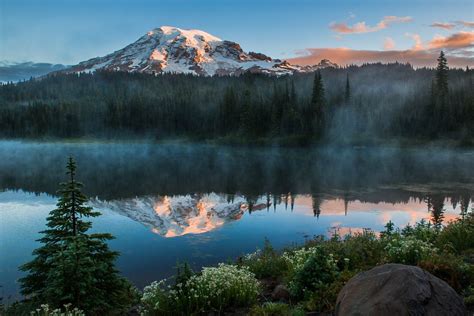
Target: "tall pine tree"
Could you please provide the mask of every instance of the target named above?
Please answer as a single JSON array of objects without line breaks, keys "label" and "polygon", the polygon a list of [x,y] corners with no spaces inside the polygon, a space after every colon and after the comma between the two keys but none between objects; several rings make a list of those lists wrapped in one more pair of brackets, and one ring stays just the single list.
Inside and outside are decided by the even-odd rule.
[{"label": "tall pine tree", "polygon": [[437,60],[438,64],[436,70],[436,83],[437,93],[440,98],[443,99],[447,96],[448,92],[448,71],[449,69],[447,64],[447,60],[443,51],[441,51],[439,56]]},{"label": "tall pine tree", "polygon": [[436,69],[435,82],[435,89],[436,87],[435,96],[434,111],[432,119],[433,123],[432,122],[433,129],[436,133],[443,132],[449,129],[450,121],[452,120],[450,107],[448,105],[448,69],[447,60],[443,51],[441,51],[439,56],[437,60],[438,64]]},{"label": "tall pine tree", "polygon": [[325,108],[324,110],[325,102],[325,94],[323,82],[322,77],[320,71],[317,71],[314,76],[312,96],[311,101],[311,107],[313,115],[312,117],[314,126],[313,130],[320,136],[324,125],[325,119]]},{"label": "tall pine tree", "polygon": [[114,237],[109,234],[87,234],[93,224],[83,219],[100,216],[99,212],[86,205],[87,199],[81,190],[82,184],[76,181],[76,164],[72,157],[68,159],[67,168],[68,181],[60,184],[59,197],[56,209],[52,210],[47,218],[47,229],[41,232],[44,236],[38,240],[44,245],[33,251],[34,259],[19,268],[28,274],[20,280],[22,294],[35,303],[40,304],[46,303],[54,307],[61,307],[68,303],[83,310],[92,315],[101,315],[122,311],[132,304],[134,296],[131,285],[123,278],[119,276],[114,263],[119,253],[110,250],[106,242]]}]

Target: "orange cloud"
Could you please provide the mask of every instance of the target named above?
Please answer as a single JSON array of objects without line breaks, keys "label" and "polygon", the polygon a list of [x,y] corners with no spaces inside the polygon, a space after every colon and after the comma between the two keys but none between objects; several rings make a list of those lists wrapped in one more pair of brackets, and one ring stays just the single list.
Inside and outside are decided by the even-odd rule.
[{"label": "orange cloud", "polygon": [[437,36],[430,41],[428,45],[431,49],[443,48],[448,49],[464,48],[469,47],[474,45],[474,31],[467,32],[461,31],[446,37],[442,36]]},{"label": "orange cloud", "polygon": [[395,47],[395,41],[390,37],[386,37],[384,43],[384,50],[393,50]]},{"label": "orange cloud", "polygon": [[453,29],[456,25],[457,24],[451,23],[440,22],[436,22],[434,23],[429,26],[434,27],[450,30]]},{"label": "orange cloud", "polygon": [[[436,60],[440,51],[422,50],[390,50],[386,51],[364,50],[357,50],[346,48],[310,48],[300,53],[301,56],[287,60],[291,63],[302,65],[313,65],[318,63],[323,59],[328,59],[340,65],[358,64],[380,62],[385,63],[394,62],[409,63],[416,67],[431,67],[436,65]],[[450,67],[466,67],[464,66],[474,67],[474,58],[467,56],[456,56],[447,54],[448,62]]]},{"label": "orange cloud", "polygon": [[417,34],[407,33],[405,35],[412,38],[414,41],[415,42],[413,48],[412,46],[412,50],[418,51],[423,49],[423,46],[422,41],[420,35]]},{"label": "orange cloud", "polygon": [[386,28],[393,23],[404,23],[412,21],[412,18],[408,16],[404,17],[392,16],[386,16],[375,26],[368,26],[364,21],[353,24],[355,25],[350,26],[345,23],[335,23],[330,24],[330,29],[337,33],[342,34],[352,34],[374,32],[379,31]]}]

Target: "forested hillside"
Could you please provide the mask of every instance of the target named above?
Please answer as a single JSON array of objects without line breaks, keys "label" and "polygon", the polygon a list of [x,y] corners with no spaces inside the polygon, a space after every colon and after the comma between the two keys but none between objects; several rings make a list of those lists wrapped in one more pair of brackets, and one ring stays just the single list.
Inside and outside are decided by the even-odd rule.
[{"label": "forested hillside", "polygon": [[448,70],[445,58],[441,55],[437,69],[415,69],[407,64],[371,64],[341,68],[324,68],[320,72],[279,77],[251,74],[234,77],[201,77],[188,75],[168,74],[158,76],[120,72],[97,72],[93,74],[54,74],[45,78],[0,86],[0,135],[7,138],[74,137],[130,137],[143,136],[161,139],[173,137],[188,137],[205,139],[224,138],[244,140],[283,138],[332,141],[352,141],[372,139],[393,139],[402,138],[427,140],[445,138],[470,141],[474,134],[474,100],[473,71],[469,69]]}]

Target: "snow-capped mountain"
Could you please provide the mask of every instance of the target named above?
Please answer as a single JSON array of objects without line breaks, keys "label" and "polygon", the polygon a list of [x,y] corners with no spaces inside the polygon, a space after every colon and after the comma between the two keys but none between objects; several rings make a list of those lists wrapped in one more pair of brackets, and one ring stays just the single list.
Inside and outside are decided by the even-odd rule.
[{"label": "snow-capped mountain", "polygon": [[155,74],[164,72],[173,73],[185,73],[210,76],[215,75],[237,75],[248,72],[262,73],[280,75],[311,71],[322,67],[337,66],[328,61],[324,64],[303,67],[289,64],[288,62],[272,58],[260,53],[244,52],[238,43],[224,40],[200,30],[188,30],[167,26],[163,26],[150,31],[135,42],[121,49],[103,57],[98,57],[80,63],[66,70],[68,72],[93,72],[97,70],[137,72]]}]

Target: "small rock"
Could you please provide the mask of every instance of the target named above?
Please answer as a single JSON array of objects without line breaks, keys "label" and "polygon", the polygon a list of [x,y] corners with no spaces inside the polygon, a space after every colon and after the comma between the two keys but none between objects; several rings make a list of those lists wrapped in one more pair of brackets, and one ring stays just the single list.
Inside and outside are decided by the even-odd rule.
[{"label": "small rock", "polygon": [[335,315],[388,315],[392,316],[403,315],[467,315],[466,309],[460,296],[445,282],[418,267],[398,264],[386,264],[374,268],[368,271],[359,273],[348,281],[339,294],[336,303]]}]

